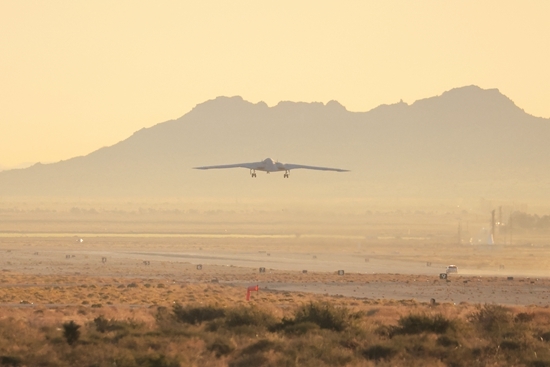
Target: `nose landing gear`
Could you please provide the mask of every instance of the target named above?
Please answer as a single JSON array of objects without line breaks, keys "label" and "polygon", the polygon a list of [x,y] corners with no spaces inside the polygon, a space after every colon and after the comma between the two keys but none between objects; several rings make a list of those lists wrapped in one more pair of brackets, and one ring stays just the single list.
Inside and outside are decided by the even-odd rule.
[{"label": "nose landing gear", "polygon": [[256,173],[254,169],[251,169],[250,172],[252,178],[256,178]]}]

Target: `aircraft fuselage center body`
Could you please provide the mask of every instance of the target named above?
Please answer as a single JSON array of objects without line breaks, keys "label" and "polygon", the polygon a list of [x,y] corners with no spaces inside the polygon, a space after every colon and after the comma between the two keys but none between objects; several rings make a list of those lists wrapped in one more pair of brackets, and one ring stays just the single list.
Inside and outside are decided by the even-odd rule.
[{"label": "aircraft fuselage center body", "polygon": [[283,163],[273,161],[272,159],[268,158],[261,162],[261,164],[254,170],[264,171],[268,173],[271,172],[286,171],[287,169],[285,168]]}]

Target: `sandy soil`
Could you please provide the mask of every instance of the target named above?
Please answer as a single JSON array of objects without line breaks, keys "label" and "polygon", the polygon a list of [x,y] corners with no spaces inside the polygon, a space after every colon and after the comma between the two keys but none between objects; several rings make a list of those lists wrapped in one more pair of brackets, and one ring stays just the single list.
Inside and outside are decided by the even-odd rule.
[{"label": "sandy soil", "polygon": [[[325,296],[343,296],[371,300],[411,300],[428,303],[432,298],[441,303],[495,303],[511,305],[530,305],[547,306],[549,302],[550,279],[544,277],[545,248],[475,248],[467,247],[438,250],[435,244],[412,247],[410,243],[374,243],[370,246],[360,246],[348,240],[333,240],[282,238],[257,238],[169,237],[126,236],[84,238],[84,242],[79,242],[75,236],[51,235],[39,237],[11,236],[0,237],[0,302],[3,306],[22,307],[32,303],[48,305],[107,304],[131,307],[144,307],[187,299],[197,299],[195,295],[173,291],[166,293],[165,286],[181,287],[192,284],[207,284],[226,287],[235,293],[235,300],[244,299],[246,286],[258,284],[263,294],[272,295],[274,302],[287,291]],[[459,274],[450,274],[447,280],[438,278],[450,261],[459,265]],[[100,288],[104,291],[85,292],[90,287]],[[146,296],[131,288],[147,289]],[[345,275],[338,275],[337,270],[344,270]],[[265,273],[258,272],[260,267],[265,268]],[[127,287],[134,282],[138,287]],[[328,241],[337,243],[327,246]]]}]

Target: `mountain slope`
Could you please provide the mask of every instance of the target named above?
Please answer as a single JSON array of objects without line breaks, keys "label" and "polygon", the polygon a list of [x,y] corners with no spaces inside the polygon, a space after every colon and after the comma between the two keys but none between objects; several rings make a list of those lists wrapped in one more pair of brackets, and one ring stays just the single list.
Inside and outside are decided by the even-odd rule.
[{"label": "mountain slope", "polygon": [[[498,195],[505,198],[521,199],[545,194],[550,175],[545,170],[550,154],[550,147],[546,141],[550,134],[550,120],[534,117],[527,114],[496,89],[484,90],[473,85],[448,91],[439,96],[420,100],[410,105],[403,103],[380,106],[368,112],[350,112],[337,102],[321,103],[281,102],[272,108],[261,102],[253,105],[239,97],[221,97],[202,103],[180,118],[140,130],[127,139],[110,147],[102,148],[88,155],[48,165],[38,164],[26,169],[0,172],[0,195],[79,196],[200,196],[204,197],[261,195],[359,197],[368,195],[423,197],[471,197]],[[321,172],[293,171],[289,180],[283,180],[281,175],[260,176],[253,181],[246,170],[197,171],[190,168],[196,166],[263,160],[266,156],[294,163],[340,167],[353,170],[345,174]]]}]

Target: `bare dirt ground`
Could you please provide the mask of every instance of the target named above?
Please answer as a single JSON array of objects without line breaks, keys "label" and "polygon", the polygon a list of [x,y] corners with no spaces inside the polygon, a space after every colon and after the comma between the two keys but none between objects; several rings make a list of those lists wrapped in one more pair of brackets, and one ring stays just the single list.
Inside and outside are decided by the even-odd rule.
[{"label": "bare dirt ground", "polygon": [[[122,307],[145,307],[200,299],[205,294],[193,294],[183,290],[193,284],[221,287],[239,302],[243,301],[247,286],[259,284],[261,293],[275,302],[288,292],[325,296],[342,296],[368,300],[411,300],[417,302],[429,302],[432,298],[441,303],[488,303],[547,306],[550,281],[545,275],[547,249],[541,246],[446,246],[408,241],[375,241],[359,243],[353,239],[275,236],[170,236],[124,235],[83,237],[83,242],[73,235],[51,234],[47,235],[4,235],[0,240],[0,304],[4,307],[28,307],[29,303],[48,306],[101,304]],[[438,278],[449,263],[459,265],[459,274],[449,274],[448,280]],[[176,287],[166,294],[166,286]],[[344,270],[345,275],[338,275],[337,270]],[[260,273],[259,268],[265,268],[265,273]]]}]

